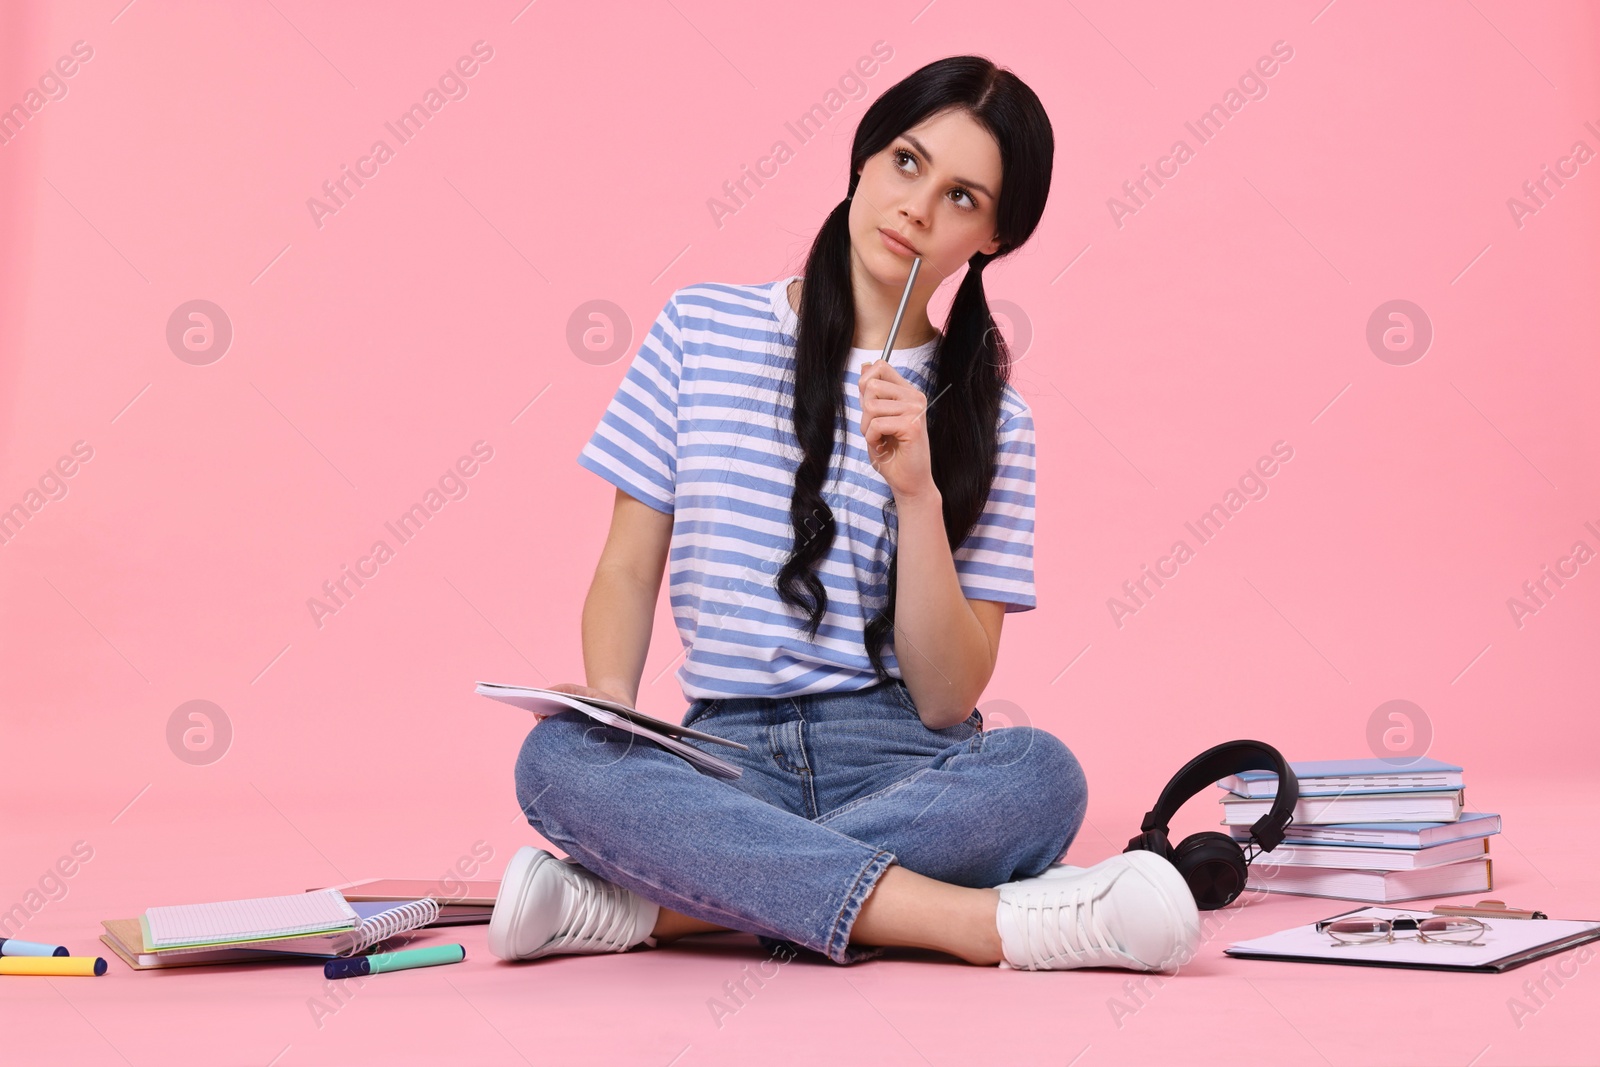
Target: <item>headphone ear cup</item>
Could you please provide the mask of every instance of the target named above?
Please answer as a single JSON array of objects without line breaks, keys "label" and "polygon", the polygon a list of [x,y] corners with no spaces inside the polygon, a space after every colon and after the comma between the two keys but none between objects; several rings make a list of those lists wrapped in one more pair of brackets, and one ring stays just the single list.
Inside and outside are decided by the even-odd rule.
[{"label": "headphone ear cup", "polygon": [[1173,861],[1173,849],[1165,833],[1158,829],[1143,832],[1130,840],[1129,845],[1122,851],[1126,852],[1139,850],[1152,852],[1171,862]]},{"label": "headphone ear cup", "polygon": [[1230,835],[1209,831],[1194,834],[1184,839],[1174,851],[1172,861],[1189,886],[1199,910],[1215,910],[1232,902],[1246,888],[1247,868],[1242,849]]}]

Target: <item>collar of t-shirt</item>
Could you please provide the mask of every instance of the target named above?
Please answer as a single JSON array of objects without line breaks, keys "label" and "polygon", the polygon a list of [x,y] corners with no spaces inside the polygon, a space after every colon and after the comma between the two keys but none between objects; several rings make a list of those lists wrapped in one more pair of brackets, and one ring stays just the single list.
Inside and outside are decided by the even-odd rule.
[{"label": "collar of t-shirt", "polygon": [[[925,379],[927,366],[934,354],[941,335],[921,345],[914,347],[897,347],[891,351],[889,359],[890,366],[903,374],[908,370],[914,370]],[[796,335],[799,322],[788,297],[788,290],[791,283],[803,276],[794,275],[775,283],[772,290],[772,306],[783,333],[791,337]],[[850,376],[859,374],[861,364],[882,357],[882,349],[852,347],[847,371]]]}]

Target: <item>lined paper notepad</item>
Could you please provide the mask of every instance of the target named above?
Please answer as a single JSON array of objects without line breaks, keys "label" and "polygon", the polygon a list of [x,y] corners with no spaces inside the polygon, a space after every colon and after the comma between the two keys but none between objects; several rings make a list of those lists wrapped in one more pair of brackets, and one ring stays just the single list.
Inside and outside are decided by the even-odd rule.
[{"label": "lined paper notepad", "polygon": [[334,932],[354,928],[361,918],[336,888],[315,892],[198,904],[150,907],[140,919],[147,953],[154,949],[249,942],[283,937]]}]

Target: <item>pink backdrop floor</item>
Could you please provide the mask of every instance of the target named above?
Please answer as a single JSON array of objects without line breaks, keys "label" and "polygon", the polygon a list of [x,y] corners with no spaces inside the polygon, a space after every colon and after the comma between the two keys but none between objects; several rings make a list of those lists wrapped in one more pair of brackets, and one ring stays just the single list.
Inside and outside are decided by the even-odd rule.
[{"label": "pink backdrop floor", "polygon": [[[611,957],[557,957],[511,966],[488,955],[483,927],[445,928],[418,937],[416,945],[460,941],[469,957],[459,965],[373,977],[358,985],[325,982],[316,963],[135,973],[96,942],[101,918],[132,916],[152,904],[297,891],[348,877],[437,876],[460,859],[493,850],[481,876],[496,877],[516,846],[545,843],[517,819],[514,802],[473,828],[439,812],[413,810],[401,827],[386,804],[309,802],[242,785],[215,792],[153,787],[118,816],[131,796],[87,789],[10,839],[10,868],[42,871],[75,840],[91,840],[95,854],[28,925],[28,937],[61,939],[76,954],[105,953],[110,968],[104,978],[7,979],[3,989],[9,1062],[70,1062],[89,1065],[178,1063],[308,1065],[384,1062],[737,1064],[808,1059],[895,1064],[1050,1063],[1082,1065],[1193,1062],[1199,1028],[1220,1031],[1258,1062],[1288,1065],[1575,1065],[1596,1063],[1591,1019],[1597,965],[1583,948],[1498,975],[1375,969],[1229,959],[1227,944],[1346,910],[1342,901],[1256,892],[1217,914],[1194,961],[1163,980],[1114,970],[1027,973],[975,967],[938,953],[904,950],[852,968],[806,959],[771,961],[749,934],[718,934]],[[1477,775],[1468,784],[1469,808],[1505,812],[1505,831],[1491,839],[1496,897],[1559,917],[1599,918],[1600,870],[1592,849],[1573,849],[1597,800],[1591,782]],[[1085,866],[1118,851],[1147,801],[1106,784],[1067,860]],[[1208,813],[1185,810],[1184,831],[1203,828]],[[732,998],[724,986],[743,981],[751,993]]]},{"label": "pink backdrop floor", "polygon": [[[1008,615],[985,720],[1052,729],[1078,753],[1090,780],[1090,819],[1069,859],[1087,865],[1120,849],[1168,776],[1201,749],[1235,737],[1268,740],[1292,760],[1424,753],[1465,766],[1469,806],[1502,813],[1494,895],[1563,916],[1600,918],[1594,852],[1600,613],[1600,303],[1600,11],[1586,2],[1313,0],[1251,5],[820,0],[787,6],[696,0],[606,6],[514,0],[402,5],[10,0],[0,6],[0,109],[38,102],[0,144],[0,515],[25,507],[0,546],[0,909],[24,900],[80,840],[94,854],[18,932],[93,950],[99,922],[161,904],[258,895],[371,876],[437,877],[484,842],[492,876],[531,834],[515,813],[510,767],[528,717],[472,694],[472,683],[584,681],[579,616],[611,515],[612,489],[574,461],[670,293],[695,282],[766,282],[799,272],[817,225],[846,194],[851,136],[871,100],[927,62],[974,51],[1012,69],[1041,96],[1057,142],[1050,201],[1034,238],[984,275],[1037,435],[1036,611]],[[464,965],[377,978],[319,1020],[320,974],[291,967],[62,979],[0,978],[0,1061],[91,1063],[613,1062],[1208,1063],[1243,1054],[1268,1064],[1596,1064],[1591,961],[1519,1014],[1542,964],[1495,977],[1227,961],[1221,944],[1341,910],[1338,901],[1267,897],[1238,910],[1191,967],[1116,1024],[1128,974],[1022,974],[907,957],[848,968],[794,963],[719,1028],[706,1003],[759,958],[753,939],[725,938],[653,953],[499,966],[470,929]],[[337,612],[311,603],[436,486],[452,495]],[[1131,615],[1124,591],[1236,485],[1252,497]],[[332,215],[309,204],[436,86],[427,121]],[[639,694],[644,711],[679,717],[681,647],[663,596]],[[1253,491],[1240,479],[1279,443],[1294,454]],[[232,332],[181,340],[194,300]],[[207,701],[211,733],[184,747],[190,701]],[[1384,334],[1397,300],[1432,336]],[[451,488],[441,477],[478,445],[493,455]],[[1188,127],[1218,106],[1228,119],[1202,141]],[[1174,835],[1216,825],[1196,801]],[[1150,167],[1169,179],[1130,198]]]}]

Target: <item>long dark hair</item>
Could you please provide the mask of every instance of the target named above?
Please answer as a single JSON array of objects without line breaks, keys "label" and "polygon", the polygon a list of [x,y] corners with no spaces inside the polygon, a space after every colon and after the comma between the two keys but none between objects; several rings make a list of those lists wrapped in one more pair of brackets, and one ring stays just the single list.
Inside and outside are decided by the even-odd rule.
[{"label": "long dark hair", "polygon": [[[837,531],[834,517],[822,494],[840,425],[848,425],[843,383],[855,325],[848,215],[862,166],[903,132],[935,114],[953,109],[966,113],[992,135],[999,146],[1003,176],[997,206],[997,229],[1002,242],[996,254],[975,253],[956,293],[930,369],[927,418],[933,476],[943,498],[943,516],[949,545],[957,548],[980,519],[994,477],[1000,404],[1010,376],[1010,353],[988,307],[982,280],[983,267],[1025,243],[1040,221],[1050,186],[1054,145],[1051,125],[1037,96],[1020,78],[981,56],[953,56],[927,64],[885,91],[866,111],[857,127],[851,150],[849,193],[828,215],[807,254],[798,317],[793,414],[794,433],[803,450],[790,507],[795,546],[775,580],[779,597],[808,614],[807,631],[814,641],[827,608],[827,593],[812,568],[827,555]],[[892,637],[897,583],[897,551],[889,563],[886,605],[865,627],[866,650],[879,680],[887,678],[882,648]]]}]

